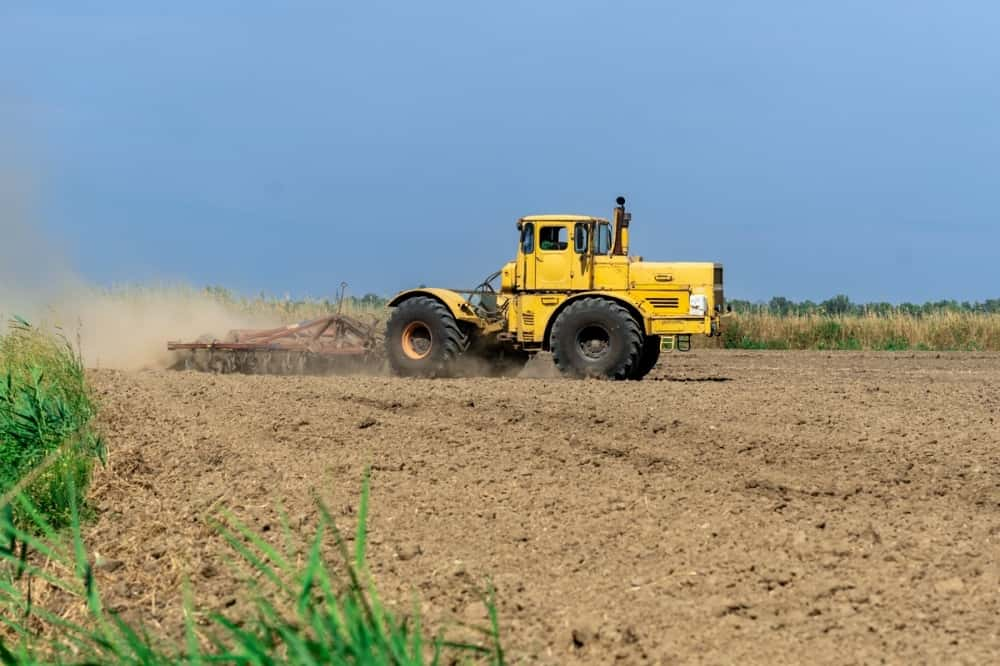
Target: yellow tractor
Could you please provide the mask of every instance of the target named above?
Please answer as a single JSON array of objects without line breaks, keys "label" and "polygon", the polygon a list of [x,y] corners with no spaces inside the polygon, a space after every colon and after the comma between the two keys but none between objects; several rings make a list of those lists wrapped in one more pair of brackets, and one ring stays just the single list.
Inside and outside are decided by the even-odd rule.
[{"label": "yellow tractor", "polygon": [[[523,366],[536,352],[550,351],[557,368],[570,377],[603,377],[617,380],[642,379],[657,363],[661,350],[688,351],[692,335],[719,336],[724,305],[722,265],[715,263],[660,263],[628,255],[630,214],[625,209],[625,197],[618,197],[612,223],[603,218],[575,215],[536,215],[518,219],[519,244],[516,258],[471,291],[425,288],[402,291],[388,303],[393,309],[386,328],[386,354],[393,373],[402,376],[438,377],[459,374],[468,359],[486,359],[487,367],[506,372]],[[499,277],[499,291],[492,284]]]}]

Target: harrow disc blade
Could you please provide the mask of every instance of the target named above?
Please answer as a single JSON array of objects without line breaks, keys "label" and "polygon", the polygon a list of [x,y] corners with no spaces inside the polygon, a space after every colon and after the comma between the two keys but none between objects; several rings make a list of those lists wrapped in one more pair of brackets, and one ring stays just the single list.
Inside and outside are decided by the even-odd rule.
[{"label": "harrow disc blade", "polygon": [[381,356],[373,353],[353,355],[344,354],[328,355],[297,351],[261,351],[196,349],[180,352],[170,368],[174,370],[189,370],[219,374],[284,375],[382,374],[385,370],[385,363]]}]

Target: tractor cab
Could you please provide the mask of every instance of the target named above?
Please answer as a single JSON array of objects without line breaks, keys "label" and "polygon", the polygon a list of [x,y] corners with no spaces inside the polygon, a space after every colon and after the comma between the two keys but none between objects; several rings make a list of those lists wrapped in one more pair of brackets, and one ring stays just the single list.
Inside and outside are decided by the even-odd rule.
[{"label": "tractor cab", "polygon": [[612,250],[612,232],[610,222],[606,219],[575,215],[538,215],[521,218],[518,222],[520,238],[516,259],[513,265],[512,288],[516,291],[580,291],[594,288],[594,272],[596,264],[608,261]]}]

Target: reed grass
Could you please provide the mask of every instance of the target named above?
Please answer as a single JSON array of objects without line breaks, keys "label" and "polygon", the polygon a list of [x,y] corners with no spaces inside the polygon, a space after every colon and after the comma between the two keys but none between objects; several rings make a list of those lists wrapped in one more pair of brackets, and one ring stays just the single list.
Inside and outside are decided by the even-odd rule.
[{"label": "reed grass", "polygon": [[[304,549],[292,545],[296,539],[285,521],[285,547],[277,548],[231,516],[221,515],[214,525],[252,575],[245,581],[254,598],[252,611],[236,616],[199,612],[190,592],[186,594],[184,640],[177,642],[128,623],[104,605],[94,575],[94,564],[84,548],[77,505],[73,503],[69,534],[55,530],[23,495],[17,499],[23,510],[35,519],[34,530],[23,529],[4,517],[0,523],[0,663],[17,666],[40,663],[75,664],[198,664],[221,663],[255,665],[288,664],[337,664],[410,666],[470,662],[500,665],[505,662],[492,587],[484,593],[489,625],[471,628],[477,637],[472,641],[450,641],[441,633],[428,637],[416,608],[409,618],[400,619],[384,607],[365,562],[369,489],[366,473],[362,486],[358,522],[351,549],[324,506],[314,534]],[[53,609],[38,607],[30,597],[32,582],[57,587],[87,607],[86,621],[69,622]],[[332,536],[335,557],[330,559],[324,546]]]},{"label": "reed grass", "polygon": [[768,312],[745,312],[733,314],[726,319],[720,344],[726,348],[757,349],[825,350],[830,349],[888,351],[923,350],[930,351],[1000,351],[1000,313],[942,311],[918,315],[899,312],[837,315],[819,314],[801,314],[779,315]]},{"label": "reed grass", "polygon": [[24,514],[10,501],[15,494],[24,493],[47,522],[58,527],[69,524],[71,504],[81,506],[95,460],[103,455],[103,442],[91,425],[96,409],[89,390],[81,357],[64,338],[41,332],[22,320],[14,320],[0,340],[0,509],[12,512],[16,522],[23,522]]}]

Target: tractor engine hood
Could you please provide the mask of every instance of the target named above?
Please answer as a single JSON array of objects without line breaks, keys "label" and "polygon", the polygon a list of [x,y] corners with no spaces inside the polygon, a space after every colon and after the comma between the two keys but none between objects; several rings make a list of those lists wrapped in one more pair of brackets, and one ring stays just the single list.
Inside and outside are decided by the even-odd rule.
[{"label": "tractor engine hood", "polygon": [[677,308],[693,316],[710,316],[714,313],[721,313],[724,307],[723,278],[723,268],[721,264],[703,262],[650,262],[638,261],[629,264],[629,283],[631,288],[638,291],[655,292],[673,292],[677,295],[647,296],[646,301],[655,307]]},{"label": "tractor engine hood", "polygon": [[631,288],[642,289],[685,290],[689,288],[693,290],[707,290],[710,294],[717,285],[720,289],[722,285],[722,266],[717,264],[704,262],[655,262],[637,261],[629,264],[629,280]]}]

